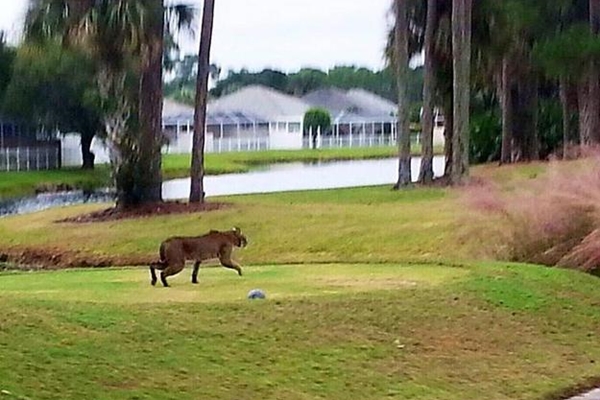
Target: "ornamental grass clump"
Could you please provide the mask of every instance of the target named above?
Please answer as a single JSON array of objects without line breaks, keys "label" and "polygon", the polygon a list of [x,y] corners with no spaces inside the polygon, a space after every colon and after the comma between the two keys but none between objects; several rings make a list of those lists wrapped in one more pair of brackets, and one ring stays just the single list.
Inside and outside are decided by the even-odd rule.
[{"label": "ornamental grass clump", "polygon": [[479,230],[479,237],[488,237],[495,245],[494,250],[497,256],[514,261],[580,269],[590,272],[598,272],[600,268],[600,156],[595,156],[572,164],[554,163],[549,166],[548,172],[537,178],[525,181],[513,190],[501,190],[490,182],[468,188],[466,199],[470,206],[479,211],[478,216],[488,220],[487,224],[476,224]]}]

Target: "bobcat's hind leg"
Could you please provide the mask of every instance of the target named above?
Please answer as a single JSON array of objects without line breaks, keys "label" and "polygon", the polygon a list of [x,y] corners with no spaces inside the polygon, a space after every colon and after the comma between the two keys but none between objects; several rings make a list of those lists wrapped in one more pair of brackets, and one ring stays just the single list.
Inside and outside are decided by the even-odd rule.
[{"label": "bobcat's hind leg", "polygon": [[169,287],[169,285],[166,279],[168,276],[172,276],[177,274],[178,273],[183,269],[185,265],[185,261],[181,260],[176,263],[173,263],[167,266],[161,273],[161,281],[164,287]]},{"label": "bobcat's hind leg", "polygon": [[156,269],[162,270],[166,267],[166,263],[162,261],[158,261],[160,262],[151,263],[149,267],[151,278],[151,285],[155,287],[157,280]]}]

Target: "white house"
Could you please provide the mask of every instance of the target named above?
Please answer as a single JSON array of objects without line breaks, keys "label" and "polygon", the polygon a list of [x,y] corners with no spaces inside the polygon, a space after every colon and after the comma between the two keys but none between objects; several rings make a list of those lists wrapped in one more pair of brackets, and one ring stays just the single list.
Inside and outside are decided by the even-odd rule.
[{"label": "white house", "polygon": [[[302,147],[303,118],[310,105],[302,100],[263,86],[252,85],[208,103],[207,113],[207,152],[271,149],[298,149]],[[190,152],[186,148],[191,149],[191,138],[193,127],[193,108],[166,100],[163,112],[163,121],[164,129],[170,141],[167,152]]]},{"label": "white house", "polygon": [[[332,117],[332,129],[328,132],[321,132],[316,142],[318,147],[354,147],[386,145],[395,145],[397,140],[397,107],[394,103],[372,93],[359,89],[354,89],[346,91],[334,88],[318,90],[299,99],[260,85],[253,85],[209,102],[207,109],[205,152],[248,151],[274,149],[299,149],[312,146],[311,140],[304,138],[303,120],[306,111],[313,107],[327,108]],[[193,107],[165,99],[163,105],[163,130],[168,141],[163,149],[163,153],[191,153],[193,136],[194,114]],[[79,136],[67,136],[62,142],[63,165],[81,165]],[[107,149],[100,140],[94,140],[92,149],[98,162],[104,162],[109,159]],[[434,144],[443,144],[443,126],[435,125]]]}]

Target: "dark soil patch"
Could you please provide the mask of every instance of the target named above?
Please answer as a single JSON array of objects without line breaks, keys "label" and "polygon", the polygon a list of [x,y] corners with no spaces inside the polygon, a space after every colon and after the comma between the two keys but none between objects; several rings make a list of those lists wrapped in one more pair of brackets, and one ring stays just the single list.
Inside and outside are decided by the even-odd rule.
[{"label": "dark soil patch", "polygon": [[[35,248],[24,246],[0,249],[0,270],[10,269],[25,270],[48,270],[68,268],[99,268],[113,266],[147,266],[150,262],[155,261],[152,257],[137,255],[125,256],[121,255],[117,256],[92,254],[70,249],[45,247],[41,248]],[[89,223],[152,217],[152,216],[190,213],[209,212],[228,208],[233,206],[227,203],[216,203],[193,204],[181,202],[163,202],[161,203],[149,204],[133,209],[125,209],[111,208],[58,221],[56,222],[81,223]]]},{"label": "dark soil patch", "polygon": [[80,252],[70,250],[47,248],[25,248],[14,248],[3,250],[0,254],[0,270],[52,270],[74,268],[100,268],[116,266],[147,266],[152,261],[150,257],[136,256],[114,256],[85,254]]},{"label": "dark soil patch", "polygon": [[81,223],[87,223],[111,221],[117,220],[142,218],[160,215],[181,214],[189,213],[208,212],[229,208],[232,204],[224,203],[195,203],[173,202],[163,202],[159,203],[146,204],[135,208],[123,209],[115,207],[91,213],[65,219],[56,222]]}]

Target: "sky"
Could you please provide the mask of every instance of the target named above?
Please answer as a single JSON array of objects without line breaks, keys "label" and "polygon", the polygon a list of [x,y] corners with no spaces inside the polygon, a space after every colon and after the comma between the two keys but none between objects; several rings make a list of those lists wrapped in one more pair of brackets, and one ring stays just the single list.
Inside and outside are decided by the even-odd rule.
[{"label": "sky", "polygon": [[[377,69],[384,67],[383,51],[389,26],[389,8],[392,0],[216,0],[215,15],[211,61],[221,66],[224,71],[245,68],[256,71],[269,67],[292,73],[303,67],[327,69],[336,65],[354,65]],[[18,41],[28,0],[0,0],[0,29],[5,30],[12,42]],[[184,53],[196,53],[200,29],[200,17],[195,22],[196,38],[183,35],[180,39]],[[190,4],[201,10],[202,0],[186,0]]]}]

